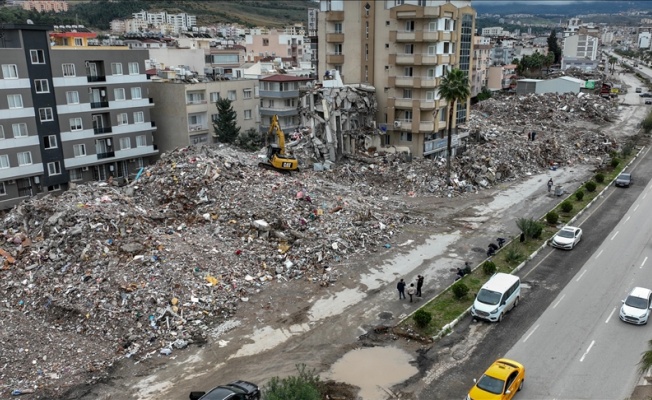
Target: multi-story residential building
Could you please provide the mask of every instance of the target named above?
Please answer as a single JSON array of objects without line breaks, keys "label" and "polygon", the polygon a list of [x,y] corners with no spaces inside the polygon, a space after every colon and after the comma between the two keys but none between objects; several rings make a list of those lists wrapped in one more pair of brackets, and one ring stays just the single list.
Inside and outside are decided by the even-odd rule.
[{"label": "multi-story residential building", "polygon": [[488,80],[487,87],[491,90],[503,90],[516,87],[516,83],[515,80],[517,76],[516,73],[516,64],[507,64],[509,65],[495,66],[490,66],[487,74]]},{"label": "multi-story residential building", "polygon": [[491,64],[490,51],[492,46],[491,46],[489,38],[481,36],[474,36],[474,45],[473,50],[474,50],[471,86],[471,97],[477,96],[481,92],[483,88],[487,87],[488,82],[487,77],[488,69]]},{"label": "multi-story residential building", "polygon": [[68,2],[61,0],[26,0],[22,2],[21,7],[25,10],[33,10],[39,12],[63,12],[68,11]]},{"label": "multi-story residential building", "polygon": [[492,65],[504,65],[508,64],[512,62],[514,58],[515,49],[507,44],[503,43],[499,44],[495,44],[490,51],[490,56]]},{"label": "multi-story residential building", "polygon": [[282,130],[287,133],[299,128],[301,121],[299,114],[300,96],[300,88],[312,80],[311,78],[277,74],[259,79],[260,95],[260,126],[261,132],[268,132],[271,123],[271,119],[274,115],[278,115],[278,120]]},{"label": "multi-story residential building", "polygon": [[0,62],[2,69],[0,84],[0,208],[11,207],[24,198],[42,193],[66,189],[69,182],[133,177],[158,151],[153,142],[154,123],[149,119],[149,109],[154,105],[147,96],[148,81],[144,71],[145,51],[131,51],[125,48],[104,48],[100,46],[85,46],[89,39],[88,32],[79,32],[80,28],[69,31],[59,29],[48,37],[49,26],[4,24],[3,39],[0,43]]},{"label": "multi-story residential building", "polygon": [[505,32],[502,27],[488,27],[486,28],[482,28],[481,35],[485,37],[495,37],[499,36],[508,35],[509,33],[510,32]]},{"label": "multi-story residential building", "polygon": [[[419,157],[425,156],[446,155],[446,128],[449,104],[439,95],[437,88],[446,70],[458,67],[471,78],[471,69],[475,12],[471,7],[471,1],[421,0],[388,0],[364,2],[337,0],[323,0],[320,4],[318,35],[320,44],[318,58],[320,71],[337,70],[345,84],[368,83],[377,88],[378,110],[377,121],[387,128],[384,145],[393,145],[410,148],[413,155]],[[457,105],[452,124],[455,131],[458,124],[466,122],[469,102]],[[454,143],[460,143],[456,133]]]},{"label": "multi-story residential building", "polygon": [[650,32],[640,32],[638,36],[638,48],[641,49],[649,49],[650,47],[652,35]]},{"label": "multi-story residential building", "polygon": [[193,30],[191,29],[196,26],[196,16],[184,13],[174,14],[169,14],[165,11],[157,12],[149,12],[141,9],[141,12],[133,13],[132,15],[134,19],[142,20],[155,27],[158,27],[165,24],[169,24],[172,28],[173,32],[176,33]]},{"label": "multi-story residential building", "polygon": [[598,56],[598,51],[599,39],[593,36],[585,35],[578,35],[567,36],[563,39],[562,52],[562,57],[576,58],[580,59],[584,58],[590,60],[596,60]]},{"label": "multi-story residential building", "polygon": [[152,110],[152,117],[158,121],[157,144],[161,152],[172,150],[178,147],[216,142],[216,136],[213,124],[217,117],[218,111],[215,103],[221,98],[226,98],[232,101],[232,106],[237,115],[237,124],[243,132],[253,128],[257,130],[259,121],[258,106],[259,102],[258,91],[258,81],[249,79],[213,81],[194,83],[189,83],[179,80],[168,80],[158,81],[150,87],[150,93],[156,103],[156,108]]},{"label": "multi-story residential building", "polygon": [[316,75],[319,76],[318,65],[318,50],[319,46],[318,29],[318,19],[319,9],[312,8],[308,10],[308,29],[307,36],[309,40],[311,49],[310,56],[311,66]]},{"label": "multi-story residential building", "polygon": [[268,57],[288,57],[292,59],[294,66],[298,66],[300,61],[310,61],[310,56],[304,60],[304,49],[303,45],[304,39],[304,34],[298,35],[288,34],[272,29],[269,33],[260,35],[246,35],[244,44],[247,49],[247,54],[254,54],[254,61]]}]

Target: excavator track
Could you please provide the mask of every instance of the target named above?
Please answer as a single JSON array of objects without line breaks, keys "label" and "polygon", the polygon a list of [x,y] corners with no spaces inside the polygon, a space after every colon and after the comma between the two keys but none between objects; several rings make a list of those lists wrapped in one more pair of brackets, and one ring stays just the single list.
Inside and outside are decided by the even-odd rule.
[{"label": "excavator track", "polygon": [[284,174],[290,175],[292,171],[288,170],[279,169],[268,163],[264,162],[259,162],[259,167],[278,172]]}]

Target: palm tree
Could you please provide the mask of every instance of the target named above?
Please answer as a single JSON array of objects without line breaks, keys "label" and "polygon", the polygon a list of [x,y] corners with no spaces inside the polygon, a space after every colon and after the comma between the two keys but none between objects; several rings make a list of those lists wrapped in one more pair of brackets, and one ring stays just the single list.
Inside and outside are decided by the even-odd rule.
[{"label": "palm tree", "polygon": [[649,350],[642,353],[642,356],[640,362],[638,363],[639,367],[639,372],[642,374],[652,367],[652,341],[651,339],[648,343]]},{"label": "palm tree", "polygon": [[609,64],[611,64],[611,72],[612,74],[615,70],[615,65],[618,60],[616,57],[612,56],[610,56],[608,60]]},{"label": "palm tree", "polygon": [[448,181],[450,181],[451,173],[452,134],[452,128],[454,117],[454,112],[457,102],[466,101],[470,94],[469,80],[467,74],[459,69],[455,68],[446,72],[439,87],[439,94],[448,102],[448,126],[447,157],[447,175]]}]

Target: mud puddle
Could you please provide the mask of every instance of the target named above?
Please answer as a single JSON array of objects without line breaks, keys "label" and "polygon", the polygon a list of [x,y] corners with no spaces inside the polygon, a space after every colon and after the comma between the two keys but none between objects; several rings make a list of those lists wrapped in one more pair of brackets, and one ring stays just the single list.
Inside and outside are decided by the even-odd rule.
[{"label": "mud puddle", "polygon": [[365,400],[376,400],[389,398],[389,389],[394,385],[404,381],[418,372],[417,368],[411,364],[414,360],[410,354],[396,347],[372,347],[356,349],[346,354],[333,365],[329,372],[325,374],[325,378],[347,383],[360,387],[359,397]]}]

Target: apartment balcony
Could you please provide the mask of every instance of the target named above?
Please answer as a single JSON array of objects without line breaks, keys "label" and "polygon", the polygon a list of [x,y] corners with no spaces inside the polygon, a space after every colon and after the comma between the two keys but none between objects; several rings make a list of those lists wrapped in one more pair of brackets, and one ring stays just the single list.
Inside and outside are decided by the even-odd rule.
[{"label": "apartment balcony", "polygon": [[104,75],[88,75],[87,78],[87,82],[106,82],[106,76]]},{"label": "apartment balcony", "polygon": [[268,108],[262,107],[258,110],[261,116],[271,116],[276,115],[280,117],[296,116],[300,113],[296,107],[274,108]]},{"label": "apartment balcony", "polygon": [[90,103],[91,109],[104,108],[108,108],[109,106],[109,102],[107,101],[101,101],[99,102],[92,102]]},{"label": "apartment balcony", "polygon": [[109,127],[94,127],[93,130],[94,134],[101,134],[112,133],[112,127],[108,126]]},{"label": "apartment balcony", "polygon": [[344,11],[327,11],[326,14],[326,21],[331,22],[345,21],[344,20]]},{"label": "apartment balcony", "polygon": [[329,64],[343,64],[344,62],[344,55],[342,54],[331,53],[326,55],[326,62]]},{"label": "apartment balcony", "polygon": [[433,98],[433,100],[426,100],[422,99],[421,101],[420,99],[419,108],[422,110],[434,110],[436,107],[436,102]]},{"label": "apartment balcony", "polygon": [[424,133],[430,133],[435,131],[435,125],[434,121],[430,120],[431,121],[420,121],[419,124],[419,132]]},{"label": "apartment balcony", "polygon": [[443,54],[439,54],[435,57],[437,57],[437,64],[441,65],[444,64],[452,64],[456,61],[454,55]]},{"label": "apartment balcony", "polygon": [[108,151],[110,152],[100,153],[99,153],[96,155],[98,160],[115,157],[115,151]]},{"label": "apartment balcony", "polygon": [[188,129],[189,133],[195,133],[204,132],[208,130],[208,125],[198,124],[196,125],[189,125]]},{"label": "apartment balcony", "polygon": [[435,42],[439,40],[439,31],[423,31],[422,34],[422,41],[427,42]]},{"label": "apartment balcony", "polygon": [[421,57],[414,54],[405,53],[401,53],[403,54],[396,54],[395,57],[395,62],[393,62],[397,65],[420,65],[416,63],[416,59]]},{"label": "apartment balcony", "polygon": [[421,77],[420,80],[420,87],[423,88],[428,88],[432,89],[437,87],[439,84],[439,79],[435,77],[431,77],[425,76],[427,77]]},{"label": "apartment balcony", "polygon": [[299,98],[300,96],[300,90],[273,91],[261,90],[259,92],[259,97],[262,99],[278,99]]},{"label": "apartment balcony", "polygon": [[326,42],[329,43],[343,43],[344,41],[344,34],[340,32],[338,33],[327,33],[326,36]]},{"label": "apartment balcony", "polygon": [[439,61],[438,56],[436,55],[423,54],[421,58],[421,64],[419,65],[436,65],[440,64]]},{"label": "apartment balcony", "polygon": [[399,87],[408,87],[412,88],[417,86],[416,83],[419,78],[418,77],[408,76],[398,76],[396,77],[390,77],[389,80],[389,84],[390,86]]},{"label": "apartment balcony", "polygon": [[441,151],[447,148],[447,138],[443,138],[445,139],[438,139],[427,141],[424,142],[423,154],[424,156],[430,154],[440,151]]},{"label": "apartment balcony", "polygon": [[[413,31],[390,31],[390,40],[397,42],[406,42],[413,43],[422,40],[417,40],[417,36],[423,36],[421,35],[417,34],[421,32]],[[421,37],[418,38],[421,39]]]},{"label": "apartment balcony", "polygon": [[186,101],[186,105],[200,105],[207,104],[207,100],[203,99],[205,100],[188,100]]},{"label": "apartment balcony", "polygon": [[410,98],[396,98],[394,103],[394,107],[397,108],[408,109],[412,109],[413,107],[414,99]]},{"label": "apartment balcony", "polygon": [[455,36],[454,32],[448,31],[438,31],[437,33],[437,37],[436,41],[444,42],[445,41],[454,41],[456,38],[456,34]]}]

